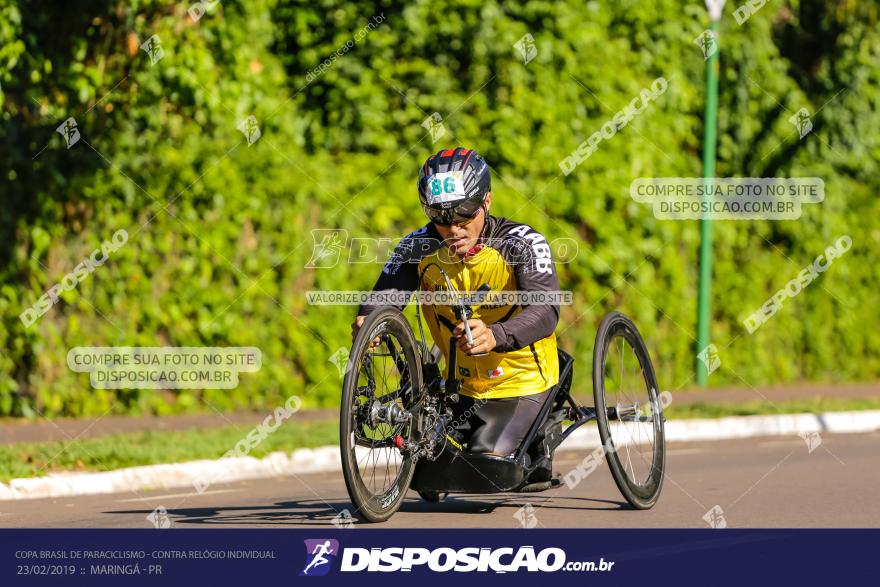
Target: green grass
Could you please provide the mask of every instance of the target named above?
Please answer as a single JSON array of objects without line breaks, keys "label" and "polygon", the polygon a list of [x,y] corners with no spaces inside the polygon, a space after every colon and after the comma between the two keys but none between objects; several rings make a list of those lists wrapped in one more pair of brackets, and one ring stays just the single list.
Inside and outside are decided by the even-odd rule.
[{"label": "green grass", "polygon": [[[725,403],[697,402],[686,404],[676,403],[674,394],[672,404],[666,408],[665,412],[668,419],[718,418],[731,416],[768,415],[802,413],[814,413],[844,411],[873,410],[880,409],[880,398],[851,398],[815,397],[789,401],[770,402],[765,400],[759,400],[737,403]],[[593,406],[593,397],[577,395],[576,399],[580,405]]]},{"label": "green grass", "polygon": [[[0,446],[0,483],[11,479],[42,476],[50,472],[67,471],[104,471],[133,466],[220,458],[246,436],[252,428],[245,426],[165,432],[142,432],[109,436],[70,442],[26,443]],[[338,444],[338,421],[333,420],[282,425],[249,453],[258,459],[273,451],[291,451],[297,448]]]},{"label": "green grass", "polygon": [[849,399],[843,398],[817,398],[771,403],[761,400],[732,404],[714,404],[696,403],[685,405],[675,405],[674,400],[671,406],[667,407],[666,414],[668,419],[716,418],[731,416],[766,415],[868,410],[880,409],[880,398]]}]

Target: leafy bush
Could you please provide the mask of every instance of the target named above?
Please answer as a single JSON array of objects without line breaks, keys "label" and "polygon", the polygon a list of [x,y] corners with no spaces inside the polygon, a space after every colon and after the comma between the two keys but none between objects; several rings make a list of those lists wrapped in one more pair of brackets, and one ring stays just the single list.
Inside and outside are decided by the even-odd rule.
[{"label": "leafy bush", "polygon": [[[471,145],[482,152],[495,169],[493,212],[530,223],[550,238],[575,238],[581,246],[577,258],[559,266],[562,285],[576,293],[576,303],[562,312],[561,345],[574,352],[586,383],[596,323],[607,310],[618,309],[634,317],[649,342],[664,389],[690,384],[695,352],[698,225],[690,221],[660,221],[627,194],[635,177],[700,175],[704,63],[694,40],[706,26],[703,2],[553,2],[265,0],[217,3],[195,22],[181,3],[92,1],[69,7],[0,0],[0,131],[3,213],[0,224],[0,415],[88,415],[266,407],[297,393],[313,406],[336,404],[341,382],[329,357],[348,342],[352,307],[309,307],[302,292],[312,289],[368,289],[381,265],[341,263],[333,269],[304,269],[312,253],[311,228],[341,228],[352,237],[398,238],[424,222],[413,190],[418,166],[431,152],[448,145]],[[766,6],[740,27],[728,12],[722,24],[718,176],[821,176],[826,184],[826,202],[806,207],[798,221],[716,222],[712,333],[723,367],[710,378],[713,385],[764,385],[787,381],[872,379],[880,373],[880,330],[876,316],[878,216],[878,63],[880,48],[876,6],[842,1],[793,0]],[[264,366],[231,391],[102,391],[65,366],[70,347],[99,346],[259,346]],[[752,336],[741,321],[842,234],[851,235],[854,249]],[[17,317],[120,227],[128,231],[129,242],[28,329]],[[669,82],[665,93],[567,177],[558,163],[660,75]],[[787,118],[802,106],[813,112],[814,132],[801,141]],[[54,128],[72,115],[83,138],[68,150]],[[257,118],[263,136],[250,147],[235,126],[250,114]],[[435,111],[442,116],[447,135],[433,145],[421,122]],[[165,56],[153,65],[139,45],[158,34]],[[538,53],[527,65],[513,44],[530,32]]]}]

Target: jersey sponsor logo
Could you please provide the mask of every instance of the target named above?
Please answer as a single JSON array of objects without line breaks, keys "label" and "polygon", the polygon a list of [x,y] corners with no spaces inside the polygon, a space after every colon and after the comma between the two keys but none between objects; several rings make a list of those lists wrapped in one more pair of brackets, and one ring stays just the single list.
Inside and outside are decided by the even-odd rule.
[{"label": "jersey sponsor logo", "polygon": [[487,378],[492,379],[497,378],[504,375],[503,368],[499,366],[493,369],[487,371]]},{"label": "jersey sponsor logo", "polygon": [[535,270],[542,273],[552,273],[553,264],[551,254],[551,250],[544,236],[537,232],[527,225],[521,225],[510,230],[510,234],[522,238],[530,243],[534,254],[533,258]]},{"label": "jersey sponsor logo", "polygon": [[398,273],[402,265],[411,257],[414,250],[424,251],[429,249],[431,239],[427,239],[422,236],[428,232],[428,227],[424,226],[410,233],[398,243],[382,270],[384,274],[393,275]]}]

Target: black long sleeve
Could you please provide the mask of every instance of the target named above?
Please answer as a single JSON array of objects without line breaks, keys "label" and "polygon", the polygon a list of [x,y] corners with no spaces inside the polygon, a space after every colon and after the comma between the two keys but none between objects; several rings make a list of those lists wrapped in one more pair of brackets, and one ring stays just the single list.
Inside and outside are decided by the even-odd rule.
[{"label": "black long sleeve", "polygon": [[[494,232],[492,240],[514,269],[519,292],[559,292],[558,278],[549,245],[543,236],[526,225],[514,223],[506,219],[501,219]],[[496,340],[495,352],[505,352],[520,349],[549,336],[554,332],[559,320],[559,306],[547,304],[533,305],[523,306],[522,311],[507,320],[490,325]]]}]

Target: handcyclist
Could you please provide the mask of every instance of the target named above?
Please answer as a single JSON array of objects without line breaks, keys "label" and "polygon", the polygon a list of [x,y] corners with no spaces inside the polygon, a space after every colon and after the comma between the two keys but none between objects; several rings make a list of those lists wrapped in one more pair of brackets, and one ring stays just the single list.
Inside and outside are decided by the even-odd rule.
[{"label": "handcyclist", "polygon": [[[460,147],[440,151],[428,158],[419,172],[418,194],[429,223],[400,240],[374,287],[374,291],[446,291],[443,269],[458,292],[558,292],[558,279],[547,239],[527,225],[490,214],[492,199],[489,165],[475,150]],[[424,314],[432,336],[449,361],[448,339],[455,337],[457,374],[462,381],[461,399],[454,407],[455,424],[469,451],[509,457],[518,449],[536,418],[549,390],[558,382],[559,368],[555,330],[559,316],[559,304],[545,303],[531,304],[515,299],[506,303],[477,306],[468,322],[473,340],[469,345],[463,321],[456,316],[454,304],[424,305]],[[552,465],[549,458],[541,458],[529,482],[545,482],[551,479]],[[369,313],[378,306],[361,306],[351,329],[353,338]]]}]

